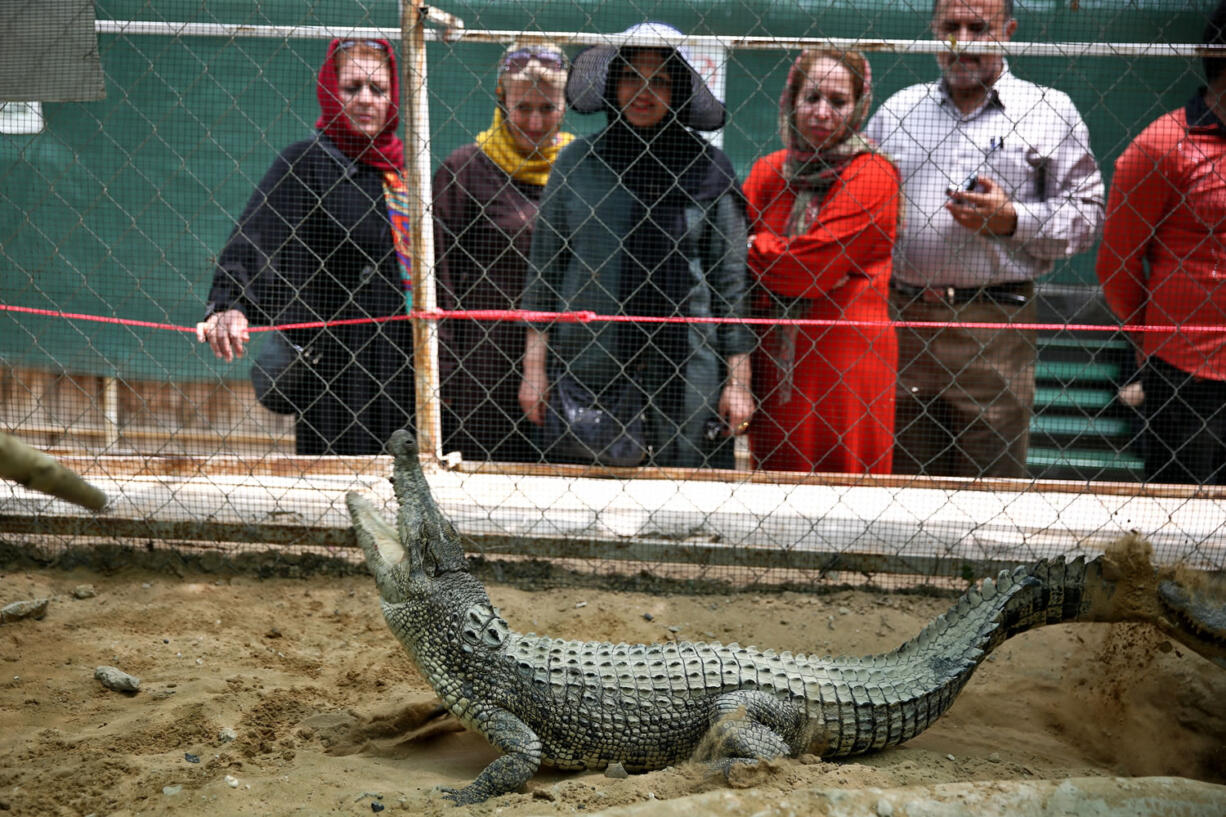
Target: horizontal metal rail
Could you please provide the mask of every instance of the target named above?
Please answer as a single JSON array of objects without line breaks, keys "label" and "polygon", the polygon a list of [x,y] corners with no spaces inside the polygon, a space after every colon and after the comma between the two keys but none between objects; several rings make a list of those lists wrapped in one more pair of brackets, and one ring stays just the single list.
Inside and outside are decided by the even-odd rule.
[{"label": "horizontal metal rail", "polygon": [[[1226,56],[1226,46],[1208,46],[1190,43],[1068,42],[1011,41],[1006,43],[964,42],[928,39],[867,39],[857,38],[697,35],[687,37],[675,44],[715,47],[731,50],[795,50],[826,47],[861,51],[906,54],[937,54],[952,50],[970,54],[999,53],[1019,57],[1134,57],[1199,58],[1207,56]],[[96,20],[95,29],[98,34],[292,39],[371,38],[400,40],[400,28],[202,23],[160,21]],[[617,34],[570,31],[533,32],[510,30],[474,30],[458,28],[427,29],[427,41],[497,43],[547,41],[581,45],[602,45],[614,40],[619,44],[648,46],[662,44],[661,37],[640,35],[627,37]]]}]

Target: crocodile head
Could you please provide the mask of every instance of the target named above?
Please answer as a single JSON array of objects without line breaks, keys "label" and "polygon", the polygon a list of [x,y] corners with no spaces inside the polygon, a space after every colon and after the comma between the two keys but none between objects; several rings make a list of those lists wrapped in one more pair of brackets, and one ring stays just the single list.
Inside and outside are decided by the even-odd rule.
[{"label": "crocodile head", "polygon": [[1200,588],[1173,580],[1163,580],[1158,583],[1158,595],[1167,623],[1163,630],[1178,631],[1180,640],[1222,668],[1226,669],[1226,606]]},{"label": "crocodile head", "polygon": [[346,497],[356,537],[379,591],[383,613],[391,631],[408,650],[429,682],[433,683],[449,706],[459,706],[460,695],[452,686],[472,668],[473,655],[500,651],[510,630],[493,607],[482,583],[470,573],[456,529],[440,514],[421,469],[416,445],[409,432],[397,431],[388,443],[394,458],[394,488],[399,507],[396,525],[392,525],[368,500],[353,492]]},{"label": "crocodile head", "polygon": [[1226,584],[1209,574],[1181,566],[1154,566],[1152,545],[1140,535],[1130,534],[1109,545],[1102,558],[1088,565],[1094,571],[1102,571],[1098,581],[1088,588],[1090,606],[1096,608],[1085,620],[1112,621],[1145,621],[1217,665],[1226,668]]},{"label": "crocodile head", "polygon": [[416,443],[409,432],[400,429],[390,438],[389,448],[394,457],[393,485],[399,508],[396,526],[392,526],[374,506],[361,495],[351,492],[346,498],[358,544],[362,549],[383,601],[389,604],[405,603],[428,592],[434,581],[448,574],[467,573],[468,567],[456,529],[442,516],[434,501],[421,469]]}]

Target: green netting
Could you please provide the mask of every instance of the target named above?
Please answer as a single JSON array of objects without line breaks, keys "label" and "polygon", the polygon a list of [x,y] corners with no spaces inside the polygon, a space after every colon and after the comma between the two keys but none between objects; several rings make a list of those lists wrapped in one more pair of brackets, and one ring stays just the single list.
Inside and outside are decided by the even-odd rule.
[{"label": "green netting", "polygon": [[[317,114],[312,78],[325,43],[307,39],[238,39],[104,34],[98,37],[107,95],[101,102],[45,104],[46,129],[38,135],[0,135],[0,304],[190,326],[199,318],[211,276],[211,264],[254,185],[279,148],[307,134]],[[885,38],[927,38],[928,3],[697,0],[618,3],[500,0],[447,5],[471,29],[613,32],[644,19],[664,19],[692,34]],[[243,369],[222,369],[188,335],[43,317],[0,315],[0,358],[12,365],[141,379],[174,381],[242,376]],[[1186,59],[1151,58],[1016,58],[1011,66],[1021,76],[1068,91],[1086,119],[1101,166],[1108,180],[1114,158],[1143,125],[1184,101],[1196,88],[1199,68]],[[1205,4],[1187,2],[1018,3],[1019,41],[1198,42],[1203,24]],[[97,19],[294,25],[399,26],[396,2],[213,2],[205,5],[174,0],[98,2]],[[435,163],[489,124],[496,45],[437,43],[430,46],[432,149]],[[729,59],[727,89],[730,114],[724,145],[742,175],[756,157],[775,148],[775,101],[789,62],[783,51],[734,51]],[[932,55],[873,54],[877,101],[907,85],[935,77]],[[1094,282],[1092,251],[1056,269],[1053,281],[1084,284]],[[583,133],[596,125],[573,116],[567,127]]]}]

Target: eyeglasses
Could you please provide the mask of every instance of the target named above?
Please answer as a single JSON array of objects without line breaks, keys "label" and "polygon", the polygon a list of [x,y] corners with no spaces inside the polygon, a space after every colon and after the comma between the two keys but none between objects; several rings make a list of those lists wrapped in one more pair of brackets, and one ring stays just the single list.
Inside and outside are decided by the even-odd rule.
[{"label": "eyeglasses", "polygon": [[514,51],[504,57],[500,71],[504,73],[518,73],[527,68],[532,61],[536,61],[547,69],[558,70],[564,70],[567,66],[565,55],[556,51],[525,48]]},{"label": "eyeglasses", "polygon": [[343,40],[336,46],[336,51],[341,51],[356,47],[360,45],[386,53],[388,53],[388,48],[385,43],[377,40],[354,40]]}]

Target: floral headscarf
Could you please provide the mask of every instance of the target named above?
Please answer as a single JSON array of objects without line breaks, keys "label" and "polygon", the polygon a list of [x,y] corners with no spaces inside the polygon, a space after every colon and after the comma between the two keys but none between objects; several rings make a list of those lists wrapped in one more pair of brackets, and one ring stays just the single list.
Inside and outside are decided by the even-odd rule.
[{"label": "floral headscarf", "polygon": [[[847,164],[858,155],[878,152],[875,146],[860,133],[870,109],[872,97],[871,69],[866,58],[858,52],[823,49],[803,52],[792,65],[780,98],[778,119],[781,137],[788,152],[784,167],[785,178],[797,194],[787,225],[787,235],[799,235],[807,231],[822,201]],[[845,137],[838,142],[817,152],[801,138],[795,124],[795,96],[802,85],[806,62],[810,65],[822,57],[831,58],[861,80],[861,90],[846,124]]]}]

